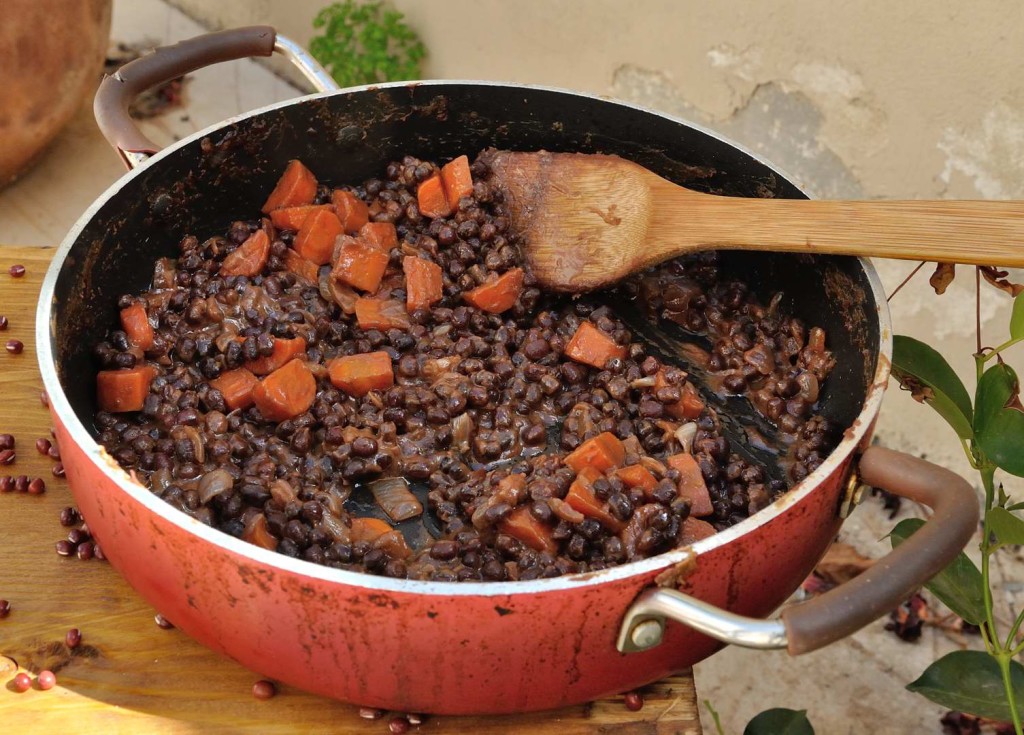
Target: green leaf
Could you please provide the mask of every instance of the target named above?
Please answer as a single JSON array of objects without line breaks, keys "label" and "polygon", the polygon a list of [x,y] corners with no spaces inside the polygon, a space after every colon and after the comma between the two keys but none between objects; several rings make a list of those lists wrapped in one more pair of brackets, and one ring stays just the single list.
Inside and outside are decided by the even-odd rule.
[{"label": "green leaf", "polygon": [[974,430],[976,441],[988,458],[1005,471],[1018,476],[1024,476],[1024,407],[1020,402],[1018,377],[1008,365],[998,363],[985,371],[978,383],[976,399],[976,413],[974,419]]},{"label": "green leaf", "polygon": [[892,373],[902,386],[910,390],[915,399],[929,404],[945,419],[961,438],[968,439],[972,437],[972,411],[970,398],[962,382],[942,355],[928,345],[908,336],[898,335],[894,338]]},{"label": "green leaf", "polygon": [[743,735],[814,735],[814,730],[806,716],[806,710],[793,710],[782,708],[773,708],[760,713],[753,718],[744,729]]},{"label": "green leaf", "polygon": [[[928,582],[924,586],[951,610],[967,622],[976,625],[980,624],[985,618],[982,575],[970,558],[962,551],[954,561]],[[891,545],[895,548],[920,528],[925,522],[920,519],[904,519],[890,533]]]},{"label": "green leaf", "polygon": [[1009,326],[1010,337],[1017,340],[1024,339],[1024,293],[1017,296],[1014,300]]},{"label": "green leaf", "polygon": [[[998,662],[989,654],[979,651],[954,651],[931,664],[919,678],[905,687],[910,691],[918,693],[947,708],[1001,721],[1012,719]],[[1011,660],[1011,680],[1017,703],[1018,710],[1024,710],[1024,666]]]},{"label": "green leaf", "polygon": [[1006,507],[1006,511],[1013,511],[1020,510],[1024,509],[1024,502],[1018,502],[1013,504]]},{"label": "green leaf", "polygon": [[1000,544],[1024,545],[1024,520],[1022,520],[1005,509],[996,507],[988,512],[988,527],[995,535]]}]

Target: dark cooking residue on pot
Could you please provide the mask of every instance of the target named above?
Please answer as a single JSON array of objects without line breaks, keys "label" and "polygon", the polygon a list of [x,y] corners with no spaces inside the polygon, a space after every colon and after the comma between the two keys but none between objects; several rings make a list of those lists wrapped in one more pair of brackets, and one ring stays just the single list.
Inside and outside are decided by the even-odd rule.
[{"label": "dark cooking residue on pot", "polygon": [[157,262],[150,291],[120,297],[121,325],[96,347],[99,439],[115,459],[170,504],[206,524],[279,553],[335,567],[398,577],[440,580],[523,580],[589,571],[655,555],[726,528],[759,509],[823,462],[836,433],[814,411],[820,387],[834,365],[822,332],[780,312],[778,299],[761,305],[744,285],[720,275],[714,253],[676,261],[623,283],[624,296],[679,325],[709,349],[692,351],[709,386],[721,396],[745,396],[781,437],[788,470],[772,473],[731,448],[720,417],[685,371],[658,361],[597,295],[571,299],[542,294],[521,264],[519,244],[487,165],[461,157],[443,167],[408,157],[389,165],[383,178],[331,189],[294,160],[263,208],[264,218],[232,223],[226,235],[182,240],[179,257]]}]

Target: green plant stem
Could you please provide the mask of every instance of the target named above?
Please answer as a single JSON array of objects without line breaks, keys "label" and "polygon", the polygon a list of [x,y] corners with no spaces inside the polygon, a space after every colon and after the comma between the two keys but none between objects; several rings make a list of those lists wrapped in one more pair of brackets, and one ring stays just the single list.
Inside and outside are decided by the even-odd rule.
[{"label": "green plant stem", "polygon": [[1020,647],[1024,647],[1024,643],[1022,643],[1018,646],[1015,647],[1016,643],[1015,638],[1022,623],[1024,623],[1024,608],[1018,615],[1008,635],[1004,644],[1004,648],[1008,650],[1013,649],[1014,656],[1019,651]]},{"label": "green plant stem", "polygon": [[[985,492],[985,513],[981,545],[982,563],[981,567],[983,595],[986,617],[986,623],[991,639],[991,646],[986,635],[986,646],[991,654],[998,662],[1016,735],[1024,735],[1024,726],[1017,708],[1011,677],[1010,663],[1014,654],[1010,647],[1012,640],[1012,633],[1003,646],[999,644],[994,612],[994,606],[990,583],[990,558],[993,551],[991,544],[991,531],[989,523],[989,511],[993,508],[995,495],[994,475],[996,467],[982,455],[979,462],[981,466],[980,472]],[[977,358],[979,373],[982,369],[983,358]]]},{"label": "green plant stem", "polygon": [[720,719],[719,714],[712,705],[710,699],[704,699],[703,703],[710,713],[712,717],[718,735],[725,735]]},{"label": "green plant stem", "polygon": [[982,356],[982,361],[986,362],[993,357],[998,354],[1021,341],[1023,341],[1019,338],[1012,338]]}]

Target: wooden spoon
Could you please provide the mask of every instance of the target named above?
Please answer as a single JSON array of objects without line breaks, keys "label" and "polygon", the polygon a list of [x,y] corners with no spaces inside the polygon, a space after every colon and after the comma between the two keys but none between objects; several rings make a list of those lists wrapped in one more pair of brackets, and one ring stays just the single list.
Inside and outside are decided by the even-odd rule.
[{"label": "wooden spoon", "polygon": [[606,286],[632,273],[680,255],[707,249],[751,250],[865,256],[1019,267],[1024,266],[1024,203],[1007,201],[836,201],[742,198],[704,194],[678,186],[631,162],[613,155],[564,153],[489,151],[482,156],[492,169],[508,203],[513,227],[526,237],[526,260],[542,286],[559,291],[580,292]]}]

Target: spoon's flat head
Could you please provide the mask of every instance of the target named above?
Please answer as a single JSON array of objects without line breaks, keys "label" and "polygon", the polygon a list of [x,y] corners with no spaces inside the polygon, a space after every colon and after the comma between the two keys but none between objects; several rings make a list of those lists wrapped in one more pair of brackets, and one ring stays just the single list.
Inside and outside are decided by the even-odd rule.
[{"label": "spoon's flat head", "polygon": [[484,152],[481,157],[491,168],[495,183],[504,194],[509,209],[512,228],[524,238],[524,254],[529,267],[542,287],[561,292],[582,292],[610,285],[646,264],[645,239],[652,213],[651,178],[658,178],[639,166],[616,156],[593,154],[493,151]]}]

